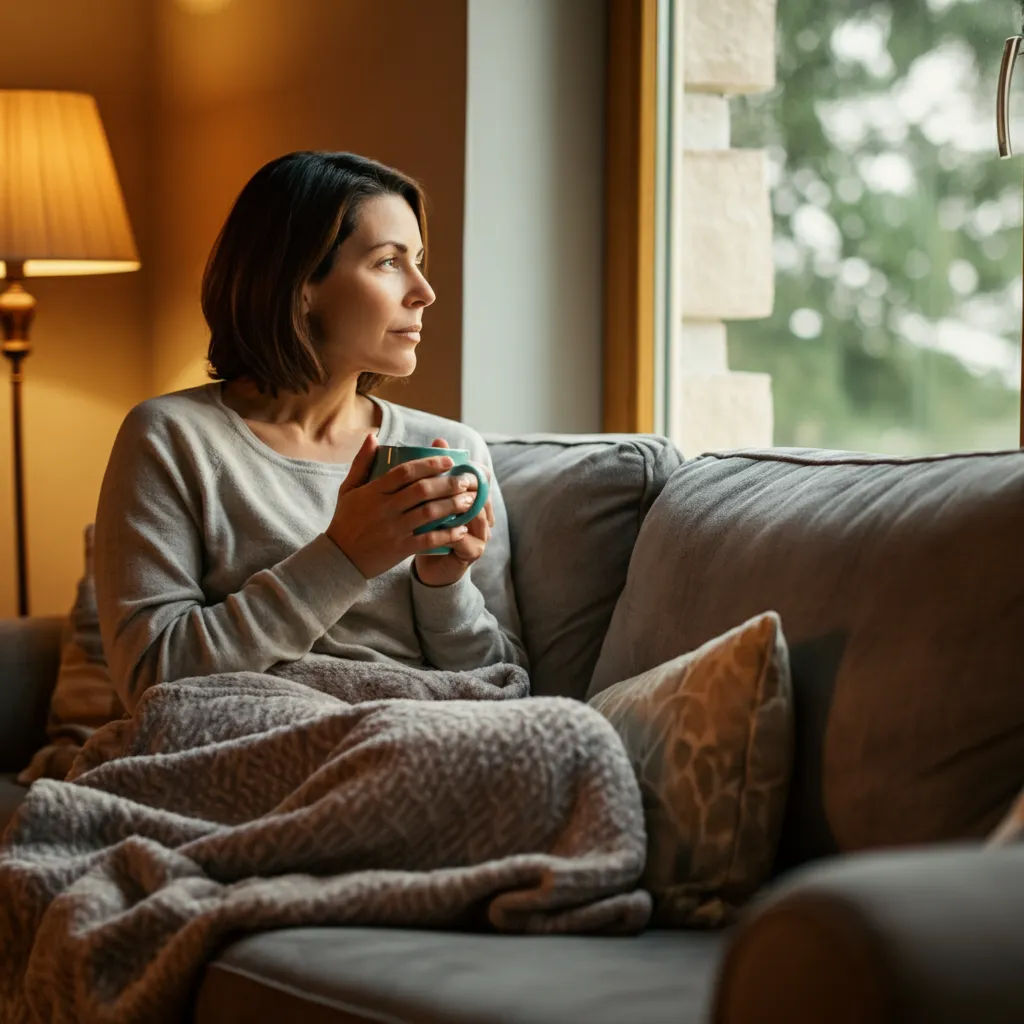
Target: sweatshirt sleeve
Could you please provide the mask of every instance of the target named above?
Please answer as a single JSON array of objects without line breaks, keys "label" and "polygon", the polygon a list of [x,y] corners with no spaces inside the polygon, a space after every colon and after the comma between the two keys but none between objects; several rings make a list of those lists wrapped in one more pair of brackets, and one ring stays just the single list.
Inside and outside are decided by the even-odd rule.
[{"label": "sweatshirt sleeve", "polygon": [[479,438],[471,447],[474,463],[485,466],[490,476],[490,491],[495,517],[495,523],[485,553],[456,584],[442,587],[430,587],[420,582],[411,566],[413,600],[417,629],[426,658],[436,669],[465,670],[498,663],[510,663],[528,667],[527,653],[520,638],[521,628],[512,580],[510,539],[507,513],[486,444]]},{"label": "sweatshirt sleeve", "polygon": [[113,679],[124,707],[132,711],[146,688],[164,681],[228,671],[265,671],[277,662],[300,659],[366,590],[366,580],[333,541],[322,533],[278,563],[251,576],[239,590],[217,603],[207,604],[201,584],[204,560],[203,491],[211,486],[219,463],[215,459],[199,457],[187,436],[143,403],[130,412],[117,435],[102,483],[95,527],[95,567],[100,630]]}]

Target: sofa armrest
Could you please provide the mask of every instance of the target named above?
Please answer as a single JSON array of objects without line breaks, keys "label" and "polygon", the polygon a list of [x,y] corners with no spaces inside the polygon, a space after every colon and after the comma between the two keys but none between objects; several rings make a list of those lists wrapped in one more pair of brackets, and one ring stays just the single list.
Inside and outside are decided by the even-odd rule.
[{"label": "sofa armrest", "polygon": [[60,657],[60,637],[65,618],[59,617],[27,617],[0,620],[0,772],[15,772],[25,768],[35,751],[46,741],[45,728],[50,696],[57,677]]},{"label": "sofa armrest", "polygon": [[953,844],[905,851],[843,856],[796,871],[750,908],[732,936],[716,987],[714,1024],[751,1024],[772,1019],[797,1024],[972,1024],[1024,1021],[1024,844],[995,849]]}]

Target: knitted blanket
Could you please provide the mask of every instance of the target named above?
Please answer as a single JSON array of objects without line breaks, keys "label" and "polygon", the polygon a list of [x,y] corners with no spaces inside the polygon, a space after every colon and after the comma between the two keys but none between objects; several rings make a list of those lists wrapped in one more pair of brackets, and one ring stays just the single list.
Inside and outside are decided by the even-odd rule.
[{"label": "knitted blanket", "polygon": [[638,786],[620,740],[604,717],[576,700],[530,697],[523,669],[505,664],[465,674],[311,656],[267,673],[229,673],[162,684],[146,692],[133,715],[97,730],[76,760],[67,781],[37,780],[6,831],[0,855],[0,1022],[177,1022],[187,1013],[205,964],[228,939],[253,931],[297,925],[390,925],[400,927],[484,928],[512,932],[636,932],[649,921],[650,897],[636,886],[644,865],[646,840]]}]

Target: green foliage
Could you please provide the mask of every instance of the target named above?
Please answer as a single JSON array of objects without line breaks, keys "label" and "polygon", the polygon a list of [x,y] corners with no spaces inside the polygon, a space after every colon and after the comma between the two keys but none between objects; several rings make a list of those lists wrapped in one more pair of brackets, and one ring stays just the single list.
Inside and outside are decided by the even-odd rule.
[{"label": "green foliage", "polygon": [[[773,93],[733,100],[733,145],[768,148],[775,170],[773,198],[777,262],[776,304],[771,319],[729,324],[730,367],[771,373],[775,406],[775,443],[905,453],[1017,446],[1020,377],[1014,378],[1012,345],[1019,351],[1022,202],[1021,161],[997,159],[994,120],[997,72],[1004,38],[1020,30],[1020,11],[1012,0],[826,0],[778,0],[778,86]],[[954,131],[956,111],[928,110],[928,90],[920,85],[927,64],[963,85],[956,99],[971,98],[970,132]],[[1015,141],[1024,153],[1024,125]],[[996,356],[973,359],[983,349]]]}]

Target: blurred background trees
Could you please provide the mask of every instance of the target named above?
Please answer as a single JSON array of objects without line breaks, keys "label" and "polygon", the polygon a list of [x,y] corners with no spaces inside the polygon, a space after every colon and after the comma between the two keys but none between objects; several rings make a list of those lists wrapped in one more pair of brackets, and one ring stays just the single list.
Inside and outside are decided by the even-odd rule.
[{"label": "blurred background trees", "polygon": [[[1023,222],[1022,158],[1002,161],[997,157],[994,119],[997,73],[1004,39],[1021,28],[1018,0],[778,0],[779,86],[771,93],[732,101],[733,145],[767,148],[772,173],[777,279],[776,309],[771,319],[729,324],[730,368],[768,372],[773,378],[776,444],[841,448],[908,454],[1018,445]],[[1014,110],[1014,143],[1024,155],[1024,124]]]}]

